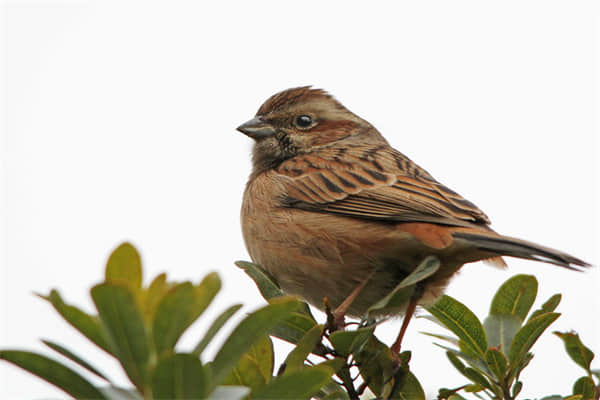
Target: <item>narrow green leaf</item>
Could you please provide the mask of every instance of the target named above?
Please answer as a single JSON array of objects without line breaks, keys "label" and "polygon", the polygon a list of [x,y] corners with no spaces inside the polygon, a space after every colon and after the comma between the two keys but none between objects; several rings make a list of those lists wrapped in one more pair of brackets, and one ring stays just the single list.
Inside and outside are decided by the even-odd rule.
[{"label": "narrow green leaf", "polygon": [[160,360],[155,369],[152,378],[152,390],[154,399],[200,399],[206,397],[209,379],[207,375],[207,371],[198,358],[190,354],[172,354]]},{"label": "narrow green leaf", "polygon": [[490,310],[490,314],[512,314],[524,321],[536,297],[538,285],[536,278],[531,275],[516,275],[505,282],[498,290],[493,298]]},{"label": "narrow green leaf", "polygon": [[533,319],[539,315],[549,312],[553,312],[559,304],[562,298],[561,294],[556,294],[551,297],[544,303],[542,305],[540,309],[536,310],[530,315],[529,320]]},{"label": "narrow green leaf", "polygon": [[450,396],[447,400],[467,400],[464,397],[458,394],[455,393]]},{"label": "narrow green leaf", "polygon": [[[572,395],[564,397],[558,396],[558,400],[581,400],[583,399],[583,395],[579,394],[575,395]],[[545,398],[541,400],[548,400]]]},{"label": "narrow green leaf", "polygon": [[465,392],[472,393],[476,393],[485,390],[486,388],[478,384],[472,384],[470,385],[469,385],[464,388]]},{"label": "narrow green leaf", "polygon": [[56,361],[41,355],[32,352],[9,350],[2,350],[0,353],[0,359],[8,361],[56,386],[75,398],[98,399],[105,399],[106,397],[95,387],[80,375],[64,365]]},{"label": "narrow green leaf", "polygon": [[588,374],[591,373],[590,368],[591,362],[594,357],[594,353],[582,343],[577,333],[573,332],[552,332],[557,336],[562,339],[566,350],[571,359],[580,366],[585,369]]},{"label": "narrow green leaf", "polygon": [[[371,314],[386,308],[391,305],[399,303],[395,299],[401,290],[410,287],[434,274],[440,268],[440,262],[435,256],[428,256],[420,264],[389,293],[383,298],[369,308],[367,313]],[[406,291],[406,293],[402,293],[401,297],[403,301],[412,294],[412,291]]]},{"label": "narrow green leaf", "polygon": [[212,340],[214,337],[225,324],[242,306],[241,304],[237,304],[232,306],[227,309],[217,317],[211,325],[206,332],[204,336],[194,349],[193,354],[200,356],[206,347]]},{"label": "narrow green leaf", "polygon": [[213,387],[217,386],[231,371],[245,352],[259,339],[270,331],[275,326],[287,318],[290,312],[297,310],[300,305],[296,299],[287,297],[277,299],[273,299],[270,304],[248,315],[234,330],[218,352],[212,364],[212,382]]},{"label": "narrow green leaf", "polygon": [[515,335],[521,326],[521,321],[518,316],[510,314],[490,314],[484,322],[484,328],[488,342],[488,347],[499,348],[507,356],[512,341]]},{"label": "narrow green leaf", "polygon": [[141,289],[142,281],[142,268],[140,255],[134,246],[126,242],[117,247],[110,255],[107,264],[105,274],[106,282],[123,284],[129,287],[136,293]]},{"label": "narrow green leaf", "polygon": [[307,357],[315,348],[317,344],[321,342],[323,331],[323,325],[316,325],[310,329],[298,343],[296,347],[287,355],[285,362],[285,373],[291,373],[304,367],[304,361]]},{"label": "narrow green leaf", "polygon": [[192,318],[192,322],[196,320],[206,309],[210,305],[221,288],[221,281],[218,274],[215,271],[206,275],[199,284],[194,286],[194,293],[195,297],[194,301]]},{"label": "narrow green leaf", "polygon": [[283,296],[284,294],[281,290],[276,280],[264,269],[259,265],[244,261],[238,261],[234,264],[245,271],[245,273],[254,281],[265,300],[269,301],[273,298]]},{"label": "narrow green leaf", "polygon": [[52,304],[55,309],[66,321],[99,347],[111,355],[113,354],[101,325],[99,318],[88,314],[76,307],[65,303],[57,290],[52,290],[48,296],[39,296]]},{"label": "narrow green leaf", "polygon": [[523,385],[521,381],[518,381],[514,383],[512,390],[512,394],[513,398],[516,398],[519,393],[521,392]]},{"label": "narrow green leaf", "polygon": [[324,386],[330,382],[330,379],[334,372],[333,369],[325,365],[318,365],[301,369],[289,374],[284,374],[276,378],[268,385],[259,390],[251,393],[249,399],[309,399],[315,394]]},{"label": "narrow green leaf", "polygon": [[595,395],[595,382],[589,377],[585,376],[578,379],[575,383],[573,387],[573,395],[582,395],[581,400],[593,400]]},{"label": "narrow green leaf", "polygon": [[422,331],[418,333],[420,333],[434,338],[448,342],[450,344],[454,345],[458,347],[459,345],[459,340],[456,338],[451,336],[438,334],[427,332],[422,332]]},{"label": "narrow green leaf", "polygon": [[222,383],[222,385],[246,386],[254,390],[261,388],[270,381],[273,373],[273,366],[274,362],[273,347],[272,341],[268,335],[264,335],[263,338],[254,343],[248,351],[241,358],[236,366]]},{"label": "narrow green leaf", "polygon": [[46,340],[42,340],[43,343],[50,348],[62,355],[68,358],[99,377],[109,382],[110,382],[109,378],[108,378],[98,370],[86,361],[72,352],[66,348],[58,344],[51,341]]},{"label": "narrow green leaf", "polygon": [[150,355],[150,345],[145,329],[142,316],[133,296],[127,287],[110,283],[103,283],[93,287],[91,291],[92,298],[99,312],[100,317],[116,355],[128,376],[137,388],[143,392],[144,385],[149,381],[148,370],[148,362]]},{"label": "narrow green leaf", "polygon": [[449,360],[454,367],[462,374],[464,375],[464,371],[466,370],[466,367],[454,353],[449,351],[446,351],[446,355]]},{"label": "narrow green leaf", "polygon": [[493,379],[493,374],[487,365],[487,364],[483,358],[475,357],[470,356],[458,350],[438,343],[433,344],[455,355],[466,362],[472,367],[483,373],[486,376],[491,379]]},{"label": "narrow green leaf", "polygon": [[502,382],[506,374],[507,366],[507,360],[504,354],[496,349],[491,348],[486,351],[485,359],[490,369],[496,377],[498,381]]},{"label": "narrow green leaf", "polygon": [[474,368],[466,367],[458,357],[457,354],[447,350],[446,355],[453,366],[464,376],[468,379],[475,383],[487,388],[491,387],[486,378]]},{"label": "narrow green leaf", "polygon": [[473,356],[483,357],[487,348],[487,341],[484,329],[479,320],[472,311],[471,311],[463,304],[449,296],[443,295],[436,303],[431,306],[427,307],[428,311],[464,342],[466,354]]},{"label": "narrow green leaf", "polygon": [[147,289],[142,290],[142,303],[145,320],[150,323],[153,321],[156,309],[163,297],[176,284],[167,282],[167,275],[163,273],[155,277]]},{"label": "narrow green leaf", "polygon": [[115,386],[105,386],[97,388],[102,392],[105,397],[111,400],[143,400],[143,399],[139,392],[135,389],[128,389]]},{"label": "narrow green leaf", "polygon": [[546,328],[561,315],[557,313],[547,313],[539,316],[526,323],[515,335],[509,350],[508,357],[511,367],[515,366],[527,353]]}]

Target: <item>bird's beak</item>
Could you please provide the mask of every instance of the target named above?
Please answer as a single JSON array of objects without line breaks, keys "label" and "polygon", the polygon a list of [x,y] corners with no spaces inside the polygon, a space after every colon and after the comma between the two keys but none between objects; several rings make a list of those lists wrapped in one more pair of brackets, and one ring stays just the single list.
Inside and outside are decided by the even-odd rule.
[{"label": "bird's beak", "polygon": [[276,129],[271,125],[265,122],[259,117],[256,117],[252,119],[237,127],[237,130],[254,139],[259,139],[268,137],[273,135],[276,133]]}]

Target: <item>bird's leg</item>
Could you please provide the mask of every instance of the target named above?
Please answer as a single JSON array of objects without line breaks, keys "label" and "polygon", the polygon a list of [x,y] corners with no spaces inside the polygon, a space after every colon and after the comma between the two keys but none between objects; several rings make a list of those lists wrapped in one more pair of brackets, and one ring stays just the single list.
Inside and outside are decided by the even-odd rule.
[{"label": "bird's leg", "polygon": [[352,291],[336,309],[333,313],[333,327],[332,327],[334,331],[344,327],[345,325],[345,316],[348,310],[356,298],[360,293],[370,279],[371,279],[375,272],[373,272],[365,279],[354,289]]},{"label": "bird's leg", "polygon": [[425,288],[422,281],[416,284],[404,317],[403,320],[400,331],[394,343],[391,347],[393,354],[400,354],[402,340],[407,329],[409,323],[415,311],[418,302],[423,295]]}]

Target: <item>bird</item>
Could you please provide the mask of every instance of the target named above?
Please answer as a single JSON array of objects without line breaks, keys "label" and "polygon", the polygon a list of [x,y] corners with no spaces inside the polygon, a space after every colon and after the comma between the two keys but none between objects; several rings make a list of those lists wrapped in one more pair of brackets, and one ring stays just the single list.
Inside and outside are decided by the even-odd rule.
[{"label": "bird", "polygon": [[298,296],[319,309],[325,309],[325,297],[335,310],[333,314],[337,326],[343,326],[345,316],[362,318],[369,308],[391,291],[428,256],[436,256],[441,265],[434,274],[418,284],[404,303],[381,311],[382,316],[404,316],[400,332],[391,348],[396,354],[400,352],[402,339],[417,305],[431,305],[441,296],[451,279],[464,264],[481,261],[500,267],[506,267],[503,255],[544,262],[579,271],[591,265],[566,253],[523,240],[498,234],[491,228],[489,217],[474,204],[443,184],[406,156],[392,147],[373,125],[350,111],[325,90],[304,86],[285,90],[273,95],[262,104],[253,118],[239,126],[237,130],[253,139],[252,168],[243,196],[241,211],[242,234],[251,260],[270,272],[285,293]]}]

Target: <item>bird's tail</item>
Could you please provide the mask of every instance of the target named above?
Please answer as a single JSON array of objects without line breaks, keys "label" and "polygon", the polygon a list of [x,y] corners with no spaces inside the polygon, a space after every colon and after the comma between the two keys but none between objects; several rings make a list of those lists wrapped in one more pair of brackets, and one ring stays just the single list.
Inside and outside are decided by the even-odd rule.
[{"label": "bird's tail", "polygon": [[469,242],[480,250],[493,253],[499,256],[510,256],[544,262],[553,264],[573,270],[579,271],[583,268],[590,267],[591,265],[582,260],[565,253],[527,241],[510,237],[490,233],[464,232],[455,232],[452,237],[463,239]]}]

